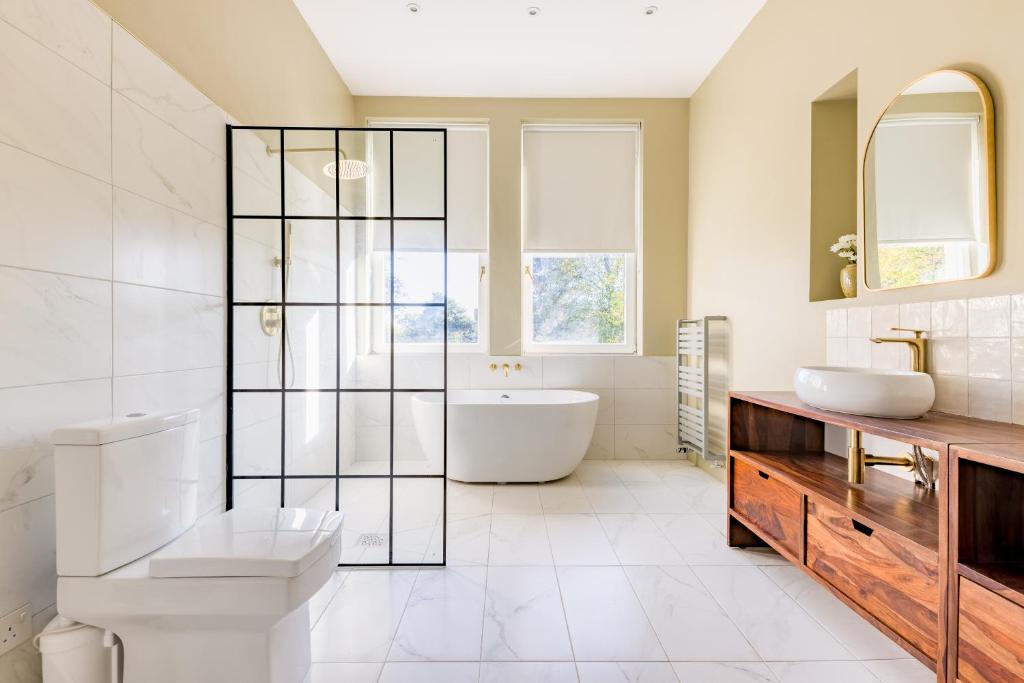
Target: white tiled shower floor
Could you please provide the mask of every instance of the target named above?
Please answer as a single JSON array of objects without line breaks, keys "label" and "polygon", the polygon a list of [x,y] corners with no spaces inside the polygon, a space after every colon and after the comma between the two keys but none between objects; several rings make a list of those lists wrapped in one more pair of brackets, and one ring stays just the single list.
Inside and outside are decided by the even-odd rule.
[{"label": "white tiled shower floor", "polygon": [[340,570],[311,603],[313,665],[310,683],[426,682],[739,683],[925,683],[935,676],[824,590],[772,552],[732,550],[725,545],[725,486],[685,461],[587,461],[568,479],[544,485],[449,485],[448,568]]}]

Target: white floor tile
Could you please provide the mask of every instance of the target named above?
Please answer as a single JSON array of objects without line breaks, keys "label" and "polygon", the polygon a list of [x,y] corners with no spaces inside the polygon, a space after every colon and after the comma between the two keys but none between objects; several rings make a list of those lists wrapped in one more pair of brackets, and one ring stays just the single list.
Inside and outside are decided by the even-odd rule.
[{"label": "white floor tile", "polygon": [[311,667],[309,683],[376,683],[381,672],[382,664],[378,663],[314,663]]},{"label": "white floor tile", "polygon": [[621,568],[615,567],[559,567],[558,576],[574,651],[577,661],[665,661],[666,657],[654,631]]},{"label": "white floor tile", "polygon": [[481,636],[486,569],[481,567],[449,567],[442,569],[424,569],[419,574],[395,637],[388,657],[389,661],[477,661],[480,657]]},{"label": "white floor tile", "polygon": [[579,482],[574,480],[555,482],[541,486],[539,491],[544,514],[571,513],[588,513],[594,511]]},{"label": "white floor tile", "polygon": [[757,567],[716,567],[692,567],[693,571],[764,659],[768,661],[803,661],[848,660],[854,657],[763,573]]},{"label": "white floor tile", "polygon": [[574,662],[483,662],[481,666],[480,683],[559,683],[577,683],[578,679]]},{"label": "white floor tile", "polygon": [[868,661],[863,662],[864,666],[870,671],[883,683],[935,683],[935,674],[928,667],[913,659],[900,659],[896,660]]},{"label": "white floor tile", "polygon": [[314,627],[332,600],[335,594],[342,584],[347,576],[348,570],[340,569],[333,572],[324,585],[309,601],[310,625]]},{"label": "white floor tile", "polygon": [[656,527],[648,514],[603,514],[597,515],[620,562],[625,565],[660,565],[683,564],[683,558]]},{"label": "white floor tile", "polygon": [[384,665],[378,683],[477,683],[480,665],[476,662],[391,662]]},{"label": "white floor tile", "polygon": [[704,479],[695,481],[685,480],[676,480],[667,482],[680,493],[695,512],[702,513],[724,513],[727,507],[726,485],[708,475]]},{"label": "white floor tile", "polygon": [[622,482],[659,482],[661,479],[657,471],[647,466],[646,462],[629,460],[616,460],[609,463],[612,469]]},{"label": "white floor tile", "polygon": [[490,540],[491,514],[465,516],[450,513],[448,521],[447,548],[447,561],[450,566],[481,565],[487,565]]},{"label": "white floor tile", "polygon": [[678,683],[679,680],[674,671],[672,665],[666,662],[580,662],[577,667],[580,683]]},{"label": "white floor tile", "polygon": [[789,564],[786,560],[773,551],[757,549],[746,549],[730,548],[723,533],[713,527],[703,515],[690,514],[680,515],[667,515],[655,514],[650,517],[658,528],[682,556],[685,563],[691,565],[738,565]]},{"label": "white floor tile", "polygon": [[618,564],[619,560],[595,515],[547,515],[548,535],[551,541],[551,551],[557,565],[605,565]]},{"label": "white floor tile", "polygon": [[489,484],[467,484],[448,480],[448,514],[464,514],[469,515],[490,514],[492,511],[494,486]]},{"label": "white floor tile", "polygon": [[805,610],[835,637],[858,659],[901,659],[909,656],[906,652],[795,566],[788,566],[764,567],[763,571]]},{"label": "white floor tile", "polygon": [[494,487],[492,512],[496,514],[542,514],[543,510],[537,485],[527,484],[508,484]]},{"label": "white floor tile", "polygon": [[646,513],[674,513],[679,514],[690,513],[694,511],[689,502],[689,498],[680,494],[679,490],[672,486],[661,481],[655,482],[625,482],[626,487],[641,506]]},{"label": "white floor tile", "polygon": [[491,521],[489,564],[493,566],[514,565],[549,565],[553,564],[544,515],[516,515],[494,514]]},{"label": "white floor tile", "polygon": [[748,662],[732,663],[696,663],[672,663],[675,671],[681,683],[777,683],[767,665],[761,663]]},{"label": "white floor tile", "polygon": [[385,660],[397,628],[404,612],[417,575],[417,570],[352,570],[339,589],[312,632],[312,654],[314,662],[380,662]]},{"label": "white floor tile", "polygon": [[506,661],[569,661],[573,656],[563,611],[557,578],[552,567],[490,567],[488,571],[481,657],[485,660]]},{"label": "white floor tile", "polygon": [[625,567],[626,574],[671,661],[756,661],[760,658],[739,630],[689,568],[685,567]]},{"label": "white floor tile", "polygon": [[858,662],[848,662],[769,662],[769,666],[780,683],[820,683],[825,680],[831,683],[879,683],[874,675]]},{"label": "white floor tile", "polygon": [[577,468],[574,474],[581,484],[620,483],[620,480],[610,465],[610,461],[592,461],[584,460]]},{"label": "white floor tile", "polygon": [[603,482],[599,483],[584,483],[582,486],[585,496],[595,512],[602,513],[633,513],[642,511],[641,505],[621,482]]}]

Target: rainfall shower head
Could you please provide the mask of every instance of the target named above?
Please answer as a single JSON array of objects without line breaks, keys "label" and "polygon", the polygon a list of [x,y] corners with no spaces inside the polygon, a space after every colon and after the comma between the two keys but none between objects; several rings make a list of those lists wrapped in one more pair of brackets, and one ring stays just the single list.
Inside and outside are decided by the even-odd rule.
[{"label": "rainfall shower head", "polygon": [[[322,170],[325,175],[331,178],[337,177],[342,180],[357,180],[367,176],[369,169],[368,165],[365,161],[349,159],[343,149],[338,149],[340,160],[330,162],[323,166]],[[333,147],[303,147],[298,148],[286,148],[286,153],[318,152],[335,152]],[[268,157],[281,151],[267,145],[266,150]]]}]

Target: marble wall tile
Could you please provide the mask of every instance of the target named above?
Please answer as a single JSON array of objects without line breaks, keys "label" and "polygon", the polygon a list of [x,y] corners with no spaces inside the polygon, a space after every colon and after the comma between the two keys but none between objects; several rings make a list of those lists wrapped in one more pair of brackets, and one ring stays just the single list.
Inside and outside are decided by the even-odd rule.
[{"label": "marble wall tile", "polygon": [[113,122],[113,181],[115,185],[210,223],[221,226],[225,225],[226,200],[224,162],[212,152],[120,94],[115,93],[112,100]]},{"label": "marble wall tile", "polygon": [[110,412],[111,385],[109,378],[78,382],[70,382],[4,389],[0,390],[0,413],[5,417],[0,423],[0,511],[49,495],[54,493],[53,463],[50,436],[53,429],[60,426],[107,416]]},{"label": "marble wall tile", "polygon": [[615,425],[615,459],[653,459],[677,457],[676,452],[676,429],[674,425],[651,426],[643,425]]},{"label": "marble wall tile", "polygon": [[[596,424],[601,425],[609,425],[614,424],[615,416],[615,390],[611,389],[592,389],[588,388],[586,391],[597,394],[599,398],[598,412],[596,420]],[[674,397],[673,395],[672,407],[674,408]]]},{"label": "marble wall tile", "polygon": [[594,434],[585,456],[586,459],[599,460],[607,460],[615,457],[615,426],[608,424],[600,424],[595,426]]},{"label": "marble wall tile", "polygon": [[113,273],[116,281],[219,296],[225,294],[226,234],[224,229],[121,189],[114,189]]},{"label": "marble wall tile", "polygon": [[200,408],[200,440],[204,441],[225,434],[225,407],[224,402],[225,370],[221,367],[213,367],[169,372],[164,372],[117,377],[113,381],[113,414],[120,415],[135,412],[150,412],[166,410]]},{"label": "marble wall tile", "polygon": [[582,387],[599,388],[614,388],[614,359],[610,357],[591,356],[583,357],[570,357],[544,356],[543,361],[543,388],[570,389]]},{"label": "marble wall tile", "polygon": [[651,388],[674,389],[676,385],[676,379],[675,356],[616,356],[614,360],[614,387],[619,388]]},{"label": "marble wall tile", "polygon": [[114,284],[114,343],[113,358],[114,374],[118,376],[222,366],[225,360],[224,339],[224,308],[222,299],[201,295],[132,285]]},{"label": "marble wall tile", "polygon": [[109,279],[111,275],[111,187],[102,181],[10,146],[0,145],[0,238],[4,246],[0,253],[0,261],[4,265],[88,277]]},{"label": "marble wall tile", "polygon": [[0,267],[0,310],[5,312],[4,326],[10,332],[0,337],[0,387],[6,387],[109,377],[111,369],[111,325],[110,282]]},{"label": "marble wall tile", "polygon": [[0,108],[0,141],[109,182],[111,165],[111,113],[109,88],[5,22],[0,22],[0,89],[4,94],[4,106]]},{"label": "marble wall tile", "polygon": [[116,23],[113,28],[112,49],[112,85],[115,90],[202,145],[221,158],[225,157],[226,114],[159,57],[140,43]]},{"label": "marble wall tile", "polygon": [[668,389],[615,389],[615,423],[621,425],[676,425],[676,391]]},{"label": "marble wall tile", "polygon": [[54,496],[50,495],[7,510],[0,513],[0,546],[5,549],[0,555],[0,575],[4,580],[0,582],[0,613],[5,614],[27,603],[31,603],[33,613],[53,604],[56,591],[55,532],[55,517]]},{"label": "marble wall tile", "polygon": [[0,17],[98,80],[109,85],[111,65],[111,19],[88,0],[4,0],[0,5]]}]

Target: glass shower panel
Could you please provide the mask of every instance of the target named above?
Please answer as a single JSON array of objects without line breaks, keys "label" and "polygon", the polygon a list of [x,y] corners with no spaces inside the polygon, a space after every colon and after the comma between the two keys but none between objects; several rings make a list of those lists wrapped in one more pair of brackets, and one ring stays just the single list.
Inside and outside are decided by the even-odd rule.
[{"label": "glass shower panel", "polygon": [[279,216],[281,197],[281,156],[274,151],[281,148],[281,131],[274,129],[259,130],[235,128],[230,131],[232,183],[230,189],[232,193],[233,212],[234,216]]},{"label": "glass shower panel", "polygon": [[335,134],[333,130],[286,130],[284,135],[285,151],[285,213],[290,216],[315,216],[334,217],[336,202],[335,195],[336,185],[332,163],[335,149]]},{"label": "glass shower panel", "polygon": [[231,285],[229,368],[228,506],[279,505],[344,511],[342,564],[444,564],[444,431],[447,303],[445,237],[445,133],[441,130],[250,128],[231,129],[231,153],[229,278]]}]

